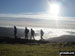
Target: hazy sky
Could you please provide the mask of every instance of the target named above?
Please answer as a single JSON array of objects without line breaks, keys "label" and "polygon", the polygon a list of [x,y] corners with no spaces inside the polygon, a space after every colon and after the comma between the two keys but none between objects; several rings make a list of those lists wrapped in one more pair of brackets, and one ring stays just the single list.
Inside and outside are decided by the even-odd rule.
[{"label": "hazy sky", "polygon": [[0,0],[0,13],[14,13],[12,14],[17,13],[32,13],[41,12],[45,12],[47,7],[47,1],[45,0]]},{"label": "hazy sky", "polygon": [[[28,24],[31,24],[32,23],[33,24],[37,23],[36,22],[41,24],[41,22],[44,23],[44,22],[47,23],[47,21],[44,21],[47,19],[45,18],[50,19],[52,18],[48,18],[52,15],[47,14],[49,11],[49,3],[53,1],[57,1],[55,2],[60,3],[61,10],[60,11],[60,16],[64,18],[61,20],[65,19],[63,20],[69,21],[67,20],[71,21],[69,20],[74,21],[75,19],[74,20],[75,14],[75,0],[0,0],[0,25],[5,24],[10,25],[14,24],[12,25],[18,24],[22,23],[20,24],[22,25],[23,22],[23,24],[24,25],[23,21],[24,22],[27,24],[28,23],[25,22],[29,22]],[[68,24],[72,23],[70,24],[75,24],[71,22]],[[20,23],[15,23],[18,22]]]},{"label": "hazy sky", "polygon": [[[40,13],[38,12],[42,13],[40,12],[44,13],[48,11],[48,7],[49,5],[48,4],[48,0],[0,0],[0,14],[3,14],[1,13],[6,14],[12,14],[25,13]],[[75,17],[75,11],[74,13],[75,7],[75,0],[56,0],[56,1],[61,3],[62,4],[61,7],[64,8],[60,10],[64,12],[60,13],[65,16],[74,17]],[[49,0],[50,3],[52,0]]]}]

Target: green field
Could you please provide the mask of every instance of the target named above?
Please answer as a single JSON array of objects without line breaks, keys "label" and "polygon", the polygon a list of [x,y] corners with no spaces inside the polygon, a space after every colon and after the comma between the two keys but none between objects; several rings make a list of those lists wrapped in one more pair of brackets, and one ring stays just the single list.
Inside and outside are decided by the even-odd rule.
[{"label": "green field", "polygon": [[36,44],[32,45],[33,44],[28,45],[30,44],[0,44],[0,56],[59,56],[59,50],[64,51],[75,51],[75,47],[73,46],[65,46],[65,48],[62,44],[62,46],[54,44],[39,44],[41,45]]}]

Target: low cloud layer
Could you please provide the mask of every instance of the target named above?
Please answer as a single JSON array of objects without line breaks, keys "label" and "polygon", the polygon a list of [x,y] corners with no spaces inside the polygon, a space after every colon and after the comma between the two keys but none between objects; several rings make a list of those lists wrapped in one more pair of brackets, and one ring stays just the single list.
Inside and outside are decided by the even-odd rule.
[{"label": "low cloud layer", "polygon": [[[11,18],[9,19],[16,18],[14,19],[19,18],[27,18],[38,19],[42,19],[51,20],[55,20],[55,17],[50,15],[51,14],[43,14],[37,13],[39,14],[34,14],[30,13],[32,14],[0,14],[0,20],[3,16],[3,18]],[[63,17],[59,16],[58,19],[59,20],[74,20],[75,17]]]},{"label": "low cloud layer", "polygon": [[50,14],[43,14],[37,13],[39,14],[0,14],[0,26],[4,25],[4,26],[8,25],[7,26],[19,25],[17,26],[26,26],[30,27],[28,26],[37,27],[47,27],[56,28],[54,27],[65,28],[75,28],[75,27],[74,27],[75,23],[74,24],[75,20],[74,17],[58,17],[58,20],[54,19],[54,17],[49,15]]}]

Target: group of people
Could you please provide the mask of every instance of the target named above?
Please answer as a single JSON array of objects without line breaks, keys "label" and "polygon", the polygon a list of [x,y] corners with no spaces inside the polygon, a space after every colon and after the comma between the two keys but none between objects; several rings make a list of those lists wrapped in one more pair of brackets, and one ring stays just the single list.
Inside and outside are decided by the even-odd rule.
[{"label": "group of people", "polygon": [[[30,33],[30,40],[33,39],[35,40],[35,36],[34,38],[35,34],[35,32],[31,27]],[[28,39],[29,37],[29,30],[26,26],[25,28],[25,32],[24,30],[25,38],[26,39]],[[15,25],[14,27],[14,36],[16,40],[17,38],[17,29]],[[44,33],[42,29],[40,31],[40,37],[42,41],[43,39],[43,37]]]}]

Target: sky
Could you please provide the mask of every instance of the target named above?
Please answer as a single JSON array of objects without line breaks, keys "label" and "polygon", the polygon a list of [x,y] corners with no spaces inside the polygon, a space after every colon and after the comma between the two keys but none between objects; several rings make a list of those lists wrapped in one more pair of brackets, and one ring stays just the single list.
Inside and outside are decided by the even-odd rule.
[{"label": "sky", "polygon": [[[48,6],[49,8],[48,2],[51,2],[53,0],[0,0],[0,14],[12,14],[25,13],[40,13],[38,12],[42,13],[46,13],[48,10]],[[75,17],[75,11],[74,13],[75,8],[74,4],[75,6],[75,0],[56,0],[56,1],[61,3],[62,4],[61,8],[62,7],[61,11],[64,11],[60,14],[63,15],[64,13],[64,16]]]},{"label": "sky", "polygon": [[46,0],[0,0],[0,13],[10,13],[14,14],[17,13],[15,14],[20,13],[31,13],[42,12],[46,11],[46,7],[47,5]]},{"label": "sky", "polygon": [[[75,0],[0,0],[0,26],[3,25],[22,25],[26,26],[27,25],[32,26],[30,25],[35,26],[41,26],[42,25],[46,27],[47,26],[49,26],[53,24],[57,24],[53,22],[55,22],[56,21],[51,21],[53,18],[52,19],[50,14],[49,13],[49,9],[50,11],[49,7],[50,9],[49,3],[56,1],[58,3],[60,3],[60,8],[61,6],[60,11],[59,17],[60,15],[59,19],[60,18],[59,20],[66,20],[64,22],[62,21],[64,24],[61,25],[72,25],[70,26],[74,25],[75,18],[74,20],[75,14],[75,10],[74,12],[75,8],[75,5],[74,7],[75,3]],[[59,23],[61,24],[60,21]]]}]

